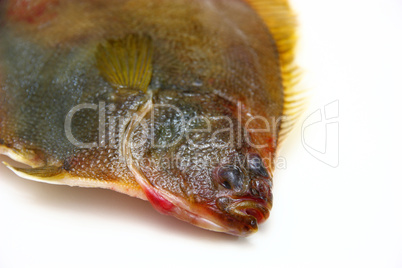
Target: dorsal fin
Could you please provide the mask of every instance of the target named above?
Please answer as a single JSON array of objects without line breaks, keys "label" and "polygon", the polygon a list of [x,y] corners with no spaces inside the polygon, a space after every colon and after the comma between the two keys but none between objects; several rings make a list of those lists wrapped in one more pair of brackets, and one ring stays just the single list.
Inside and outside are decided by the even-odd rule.
[{"label": "dorsal fin", "polygon": [[289,5],[287,0],[246,0],[261,17],[267,26],[272,35],[275,40],[278,49],[284,90],[284,106],[283,114],[284,116],[278,136],[278,144],[280,144],[291,130],[304,109],[305,99],[303,91],[297,89],[299,75],[298,68],[294,60],[294,52],[296,41],[296,18]]},{"label": "dorsal fin", "polygon": [[117,40],[108,40],[105,44],[101,44],[98,46],[96,54],[97,66],[101,74],[112,86],[118,90],[139,90],[146,92],[151,80],[152,72],[152,56],[153,52],[152,41],[150,37],[130,34],[125,37],[125,38]]}]

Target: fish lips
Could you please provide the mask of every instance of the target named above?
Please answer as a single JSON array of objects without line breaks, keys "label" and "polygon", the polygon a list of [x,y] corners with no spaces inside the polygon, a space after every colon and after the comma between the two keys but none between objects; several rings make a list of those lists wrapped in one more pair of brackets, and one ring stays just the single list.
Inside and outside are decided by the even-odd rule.
[{"label": "fish lips", "polygon": [[229,227],[226,232],[234,235],[241,236],[247,236],[254,233],[258,230],[258,224],[260,224],[267,220],[270,214],[270,211],[272,207],[272,201],[266,201],[259,198],[250,197],[234,198],[234,199],[226,196],[222,196],[216,200],[216,204],[219,209],[222,213],[223,217],[222,221],[225,225]]}]

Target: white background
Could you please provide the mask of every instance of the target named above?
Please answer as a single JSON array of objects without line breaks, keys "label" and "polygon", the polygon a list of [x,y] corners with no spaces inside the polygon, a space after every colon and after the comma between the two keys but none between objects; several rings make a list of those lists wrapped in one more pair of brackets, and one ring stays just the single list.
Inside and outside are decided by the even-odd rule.
[{"label": "white background", "polygon": [[270,219],[260,228],[259,232],[248,238],[238,238],[199,229],[170,217],[160,215],[146,202],[107,190],[74,188],[48,185],[19,179],[1,164],[0,169],[0,267],[143,267],[153,265],[161,267],[178,266],[203,267],[402,267],[402,195],[401,156],[402,38],[402,2],[398,0],[342,0],[334,1],[312,0],[293,0],[294,8],[299,15],[300,29],[299,62],[304,72],[302,85],[309,89],[311,97],[305,117],[333,101],[339,101],[339,118],[333,119],[326,136],[324,123],[315,125],[305,131],[307,145],[317,148],[328,142],[327,153],[323,157],[336,162],[338,151],[331,147],[337,140],[336,122],[339,127],[339,167],[333,168],[314,158],[301,143],[301,122],[284,145],[281,155],[286,161],[286,167],[275,172],[274,206]]}]

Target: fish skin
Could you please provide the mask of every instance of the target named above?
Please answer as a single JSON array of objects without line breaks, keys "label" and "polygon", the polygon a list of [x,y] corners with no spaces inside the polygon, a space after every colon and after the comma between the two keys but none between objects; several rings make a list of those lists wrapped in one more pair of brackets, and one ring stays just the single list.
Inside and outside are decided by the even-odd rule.
[{"label": "fish skin", "polygon": [[[9,0],[0,3],[0,152],[40,170],[44,167],[54,167],[62,173],[54,178],[37,176],[41,172],[13,169],[21,176],[39,181],[75,186],[108,188],[150,201],[159,211],[208,229],[243,236],[255,232],[258,224],[267,219],[272,205],[272,175],[284,100],[284,91],[280,60],[275,40],[263,21],[247,2],[239,0],[191,0],[122,0],[112,2],[103,0],[73,1],[42,0],[28,1]],[[123,40],[129,35],[150,37],[153,46],[152,77],[148,91],[124,91],[113,86],[102,77],[96,63],[96,53],[99,46],[111,40]],[[199,136],[203,148],[194,147],[188,139],[167,148],[154,147],[153,141],[162,145],[171,142],[185,126],[172,112],[158,111],[158,105],[173,105],[183,111],[185,123],[196,116],[209,118],[228,117],[232,123],[215,120],[211,126],[215,131],[225,125],[247,135],[234,135],[234,146],[211,147],[211,136]],[[143,146],[134,149],[121,161],[121,144],[127,142],[121,136],[133,116],[144,112],[141,123],[154,126],[154,133],[148,133]],[[238,192],[221,186],[217,173],[220,168],[238,160],[245,164],[241,169],[242,183]],[[84,142],[103,141],[91,148],[78,148],[65,136],[65,117],[74,106],[87,103],[95,104],[97,109],[85,109],[76,114],[72,123],[72,131],[76,139]],[[264,133],[246,131],[245,124],[254,117],[270,119],[277,124]],[[118,134],[112,141],[109,134],[99,132],[99,111],[104,110],[108,124],[124,119],[123,127],[112,130]],[[164,167],[160,162],[173,156],[193,158],[189,166]],[[254,172],[247,163],[249,156],[263,160],[262,171]],[[141,129],[137,126],[132,129],[134,140],[141,136]],[[255,119],[251,126],[257,129],[266,127]],[[209,162],[208,166],[198,166],[199,161]],[[146,164],[140,163],[138,159],[153,160]],[[264,148],[255,148],[252,144],[264,145]],[[222,140],[227,140],[231,135],[224,134]]]}]

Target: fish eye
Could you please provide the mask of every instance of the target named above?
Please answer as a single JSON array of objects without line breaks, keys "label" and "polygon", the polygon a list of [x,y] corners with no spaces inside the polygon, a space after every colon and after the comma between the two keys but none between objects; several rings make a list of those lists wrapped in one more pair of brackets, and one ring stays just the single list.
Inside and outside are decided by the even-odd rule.
[{"label": "fish eye", "polygon": [[257,154],[253,154],[249,156],[248,163],[250,171],[256,175],[268,178],[269,177],[270,177],[268,172],[264,166],[262,159]]},{"label": "fish eye", "polygon": [[218,171],[218,179],[220,184],[225,188],[230,190],[241,191],[243,187],[244,180],[244,176],[240,168],[236,166],[231,165],[229,166],[220,167]]}]

